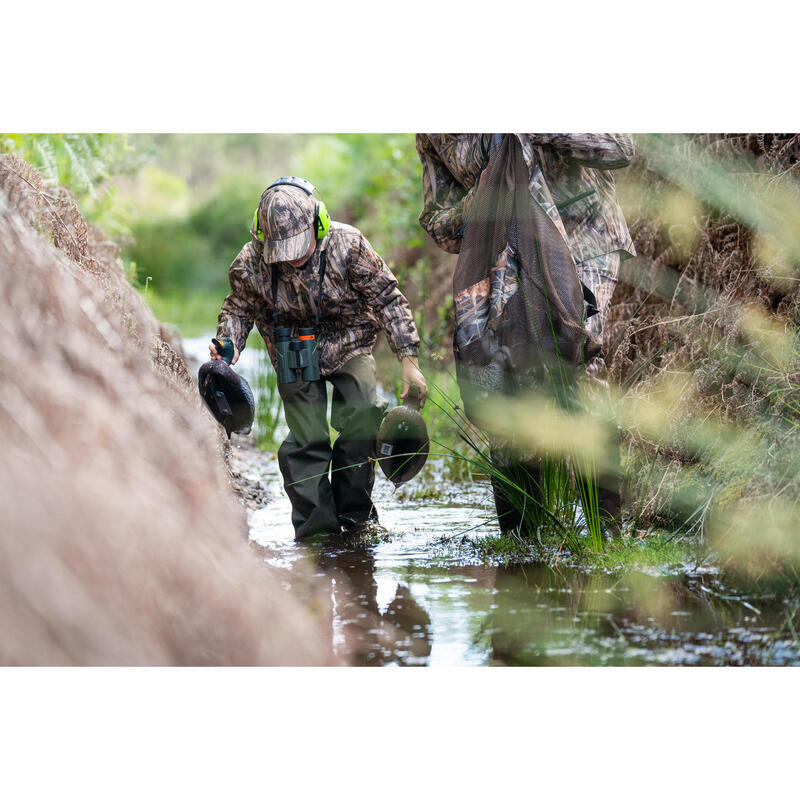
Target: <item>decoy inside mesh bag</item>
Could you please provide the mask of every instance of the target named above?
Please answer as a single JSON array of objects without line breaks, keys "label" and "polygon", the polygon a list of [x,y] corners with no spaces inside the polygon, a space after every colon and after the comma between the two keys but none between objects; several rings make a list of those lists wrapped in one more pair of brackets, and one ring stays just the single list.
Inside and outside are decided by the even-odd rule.
[{"label": "decoy inside mesh bag", "polygon": [[600,353],[600,345],[583,327],[583,292],[568,245],[545,209],[534,200],[529,189],[529,173],[518,137],[507,133],[493,153],[479,181],[454,274],[453,293],[455,312],[454,347],[457,373],[466,413],[474,422],[481,414],[475,403],[495,392],[506,392],[512,387],[540,386],[549,378],[574,373],[576,366]]}]

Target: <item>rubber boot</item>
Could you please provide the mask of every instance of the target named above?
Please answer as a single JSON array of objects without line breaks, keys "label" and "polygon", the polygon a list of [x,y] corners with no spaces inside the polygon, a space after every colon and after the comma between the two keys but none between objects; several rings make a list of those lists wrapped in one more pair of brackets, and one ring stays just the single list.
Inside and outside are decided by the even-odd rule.
[{"label": "rubber boot", "polygon": [[598,505],[606,539],[613,539],[621,536],[621,511],[622,499],[619,488],[614,489],[601,487],[598,491]]}]

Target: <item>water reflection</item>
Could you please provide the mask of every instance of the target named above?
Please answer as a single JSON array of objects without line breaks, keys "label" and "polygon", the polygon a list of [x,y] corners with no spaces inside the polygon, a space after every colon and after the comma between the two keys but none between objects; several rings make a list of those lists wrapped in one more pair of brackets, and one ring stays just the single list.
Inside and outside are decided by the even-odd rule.
[{"label": "water reflection", "polygon": [[786,628],[787,603],[776,598],[762,600],[757,607],[741,597],[723,594],[716,576],[658,577],[635,572],[617,576],[542,565],[504,567],[407,564],[401,569],[375,566],[380,547],[342,545],[318,550],[313,555],[331,602],[328,617],[335,650],[346,662],[355,665],[422,665],[447,663],[531,666],[683,664],[698,665],[796,664],[800,659],[800,644]]},{"label": "water reflection", "polygon": [[725,593],[715,576],[657,577],[634,571],[620,575],[594,574],[539,565],[497,569],[495,605],[486,622],[491,644],[490,663],[510,665],[593,665],[681,664],[712,665],[781,664],[796,663],[800,657],[800,645],[786,629],[787,604],[778,598],[764,598],[755,606],[744,598]]},{"label": "water reflection", "polygon": [[316,557],[320,572],[317,577],[329,580],[331,599],[331,626],[335,651],[353,665],[427,665],[431,652],[432,628],[430,615],[414,598],[406,585],[397,583],[393,597],[382,612],[378,600],[378,584],[375,577],[375,557],[372,547],[363,545],[349,545],[345,543],[320,549]]}]

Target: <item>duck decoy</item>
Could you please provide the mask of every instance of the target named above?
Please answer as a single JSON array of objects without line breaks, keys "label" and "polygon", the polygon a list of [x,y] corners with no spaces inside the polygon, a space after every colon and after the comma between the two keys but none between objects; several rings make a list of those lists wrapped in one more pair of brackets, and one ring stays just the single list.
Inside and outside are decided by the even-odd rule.
[{"label": "duck decoy", "polygon": [[389,411],[380,426],[377,439],[377,455],[380,466],[386,477],[396,485],[407,482],[417,475],[426,462],[429,451],[429,439],[426,424],[419,411],[420,398],[418,388],[412,384],[403,405]]},{"label": "duck decoy", "polygon": [[198,387],[201,396],[216,420],[223,426],[229,439],[232,432],[247,434],[251,431],[254,419],[255,403],[251,388],[245,379],[234,371],[230,364],[234,355],[234,346],[232,340],[226,337],[211,339],[222,358],[208,361],[201,366],[198,375]]}]

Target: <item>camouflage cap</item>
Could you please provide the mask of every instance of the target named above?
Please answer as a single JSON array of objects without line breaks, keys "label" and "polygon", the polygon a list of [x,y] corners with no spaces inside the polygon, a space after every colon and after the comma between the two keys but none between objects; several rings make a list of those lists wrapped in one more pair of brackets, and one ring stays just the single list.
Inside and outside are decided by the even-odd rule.
[{"label": "camouflage cap", "polygon": [[313,226],[315,209],[315,200],[301,189],[290,186],[282,185],[264,191],[258,209],[258,223],[264,235],[263,260],[268,264],[301,259],[308,251],[314,236]]}]

